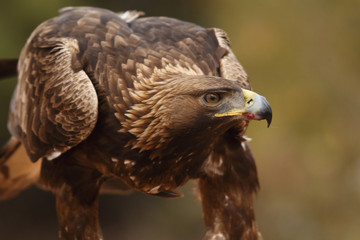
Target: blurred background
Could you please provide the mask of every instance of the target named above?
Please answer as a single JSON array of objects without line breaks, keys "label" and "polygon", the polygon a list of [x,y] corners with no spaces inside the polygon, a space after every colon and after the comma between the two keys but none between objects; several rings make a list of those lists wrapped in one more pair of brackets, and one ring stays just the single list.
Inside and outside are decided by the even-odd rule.
[{"label": "blurred background", "polygon": [[[57,15],[58,9],[65,6],[87,5],[108,8],[115,11],[134,9],[145,11],[149,15],[165,15],[196,23],[205,27],[216,27],[224,29],[229,35],[233,50],[249,75],[255,90],[266,97],[271,104],[274,118],[271,127],[267,130],[265,122],[252,122],[247,135],[252,138],[251,147],[256,158],[261,185],[261,189],[256,198],[256,212],[259,228],[266,240],[319,240],[356,240],[360,238],[360,95],[360,1],[356,0],[274,0],[270,1],[252,0],[184,0],[180,1],[158,0],[99,1],[43,0],[16,0],[0,2],[0,58],[17,57],[31,31],[42,22]],[[193,182],[183,188],[184,198],[172,200],[160,199],[137,193],[129,196],[102,196],[100,202],[100,220],[106,240],[123,239],[129,240],[148,239],[166,240],[201,239],[204,229],[200,205],[193,195]],[[0,239],[57,239],[57,225],[54,198],[50,193],[39,190],[33,187],[11,200],[0,202]],[[6,126],[8,106],[16,78],[0,81],[0,143],[4,144],[9,136]]]}]

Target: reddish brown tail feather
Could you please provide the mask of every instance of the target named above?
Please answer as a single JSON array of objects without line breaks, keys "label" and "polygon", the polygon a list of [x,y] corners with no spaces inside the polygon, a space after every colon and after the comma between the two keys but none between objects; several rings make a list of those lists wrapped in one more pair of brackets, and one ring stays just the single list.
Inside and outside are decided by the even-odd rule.
[{"label": "reddish brown tail feather", "polygon": [[40,174],[41,161],[39,161],[32,163],[28,157],[24,148],[20,142],[16,138],[12,137],[0,152],[0,200],[7,199],[17,195],[19,193],[38,181]]}]

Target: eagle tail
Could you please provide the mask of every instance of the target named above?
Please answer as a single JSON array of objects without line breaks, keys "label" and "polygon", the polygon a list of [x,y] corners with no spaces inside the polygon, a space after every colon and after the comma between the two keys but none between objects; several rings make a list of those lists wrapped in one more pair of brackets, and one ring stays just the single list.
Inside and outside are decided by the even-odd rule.
[{"label": "eagle tail", "polygon": [[16,76],[17,72],[17,65],[18,59],[0,59],[0,79],[6,78],[9,77]]},{"label": "eagle tail", "polygon": [[41,165],[41,161],[31,162],[26,153],[24,146],[16,138],[12,137],[0,152],[0,200],[7,199],[15,196],[23,190],[30,186],[38,181],[40,174]]}]

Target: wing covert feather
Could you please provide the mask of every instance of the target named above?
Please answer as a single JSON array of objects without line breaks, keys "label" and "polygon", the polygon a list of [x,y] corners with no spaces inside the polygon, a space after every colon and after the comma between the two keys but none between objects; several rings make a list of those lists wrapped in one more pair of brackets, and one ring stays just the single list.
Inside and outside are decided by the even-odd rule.
[{"label": "wing covert feather", "polygon": [[82,70],[77,71],[78,65],[76,54],[80,51],[76,39],[56,37],[52,32],[52,26],[48,22],[48,25],[43,24],[33,33],[21,54],[18,66],[18,85],[13,96],[8,126],[11,133],[23,143],[31,160],[35,161],[42,157],[52,158],[57,156],[78,144],[89,136],[97,122],[98,101],[95,89],[87,74]]}]

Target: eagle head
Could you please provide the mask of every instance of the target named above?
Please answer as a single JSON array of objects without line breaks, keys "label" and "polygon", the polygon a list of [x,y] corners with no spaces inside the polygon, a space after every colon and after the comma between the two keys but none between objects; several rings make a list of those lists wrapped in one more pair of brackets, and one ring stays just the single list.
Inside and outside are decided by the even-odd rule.
[{"label": "eagle head", "polygon": [[[134,148],[140,148],[140,151],[149,150],[153,151],[156,149],[164,147],[168,148],[167,144],[174,140],[178,144],[183,145],[197,141],[205,143],[221,135],[230,128],[241,121],[248,120],[259,120],[266,119],[269,126],[272,118],[272,112],[269,104],[265,98],[254,92],[243,88],[239,82],[233,80],[229,80],[219,77],[209,76],[173,75],[160,81],[154,81],[151,86],[151,89],[145,97],[131,108],[126,114],[127,118],[123,124],[128,132],[132,133],[136,138],[128,143]],[[137,96],[144,95],[142,93],[134,91]]]}]

